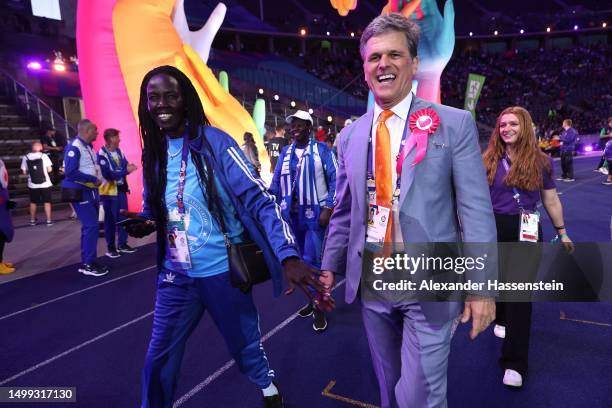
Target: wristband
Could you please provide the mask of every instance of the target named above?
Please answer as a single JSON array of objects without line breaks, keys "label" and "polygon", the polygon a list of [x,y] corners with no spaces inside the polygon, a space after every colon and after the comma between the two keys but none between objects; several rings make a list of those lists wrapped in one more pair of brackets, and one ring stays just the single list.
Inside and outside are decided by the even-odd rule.
[{"label": "wristband", "polygon": [[566,233],[561,233],[563,234],[559,234],[557,235],[559,239],[565,237],[565,238],[569,238],[568,234]]},{"label": "wristband", "polygon": [[554,226],[554,228],[558,231],[566,228],[565,227],[563,224],[562,226],[556,227],[558,226]]}]

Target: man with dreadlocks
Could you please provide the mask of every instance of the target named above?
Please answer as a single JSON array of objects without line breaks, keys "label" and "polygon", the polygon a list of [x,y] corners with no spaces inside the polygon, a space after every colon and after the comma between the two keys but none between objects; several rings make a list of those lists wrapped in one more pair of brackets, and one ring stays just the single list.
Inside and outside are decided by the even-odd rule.
[{"label": "man with dreadlocks", "polygon": [[299,258],[294,239],[275,202],[235,141],[222,131],[209,125],[199,98],[189,79],[175,67],[164,66],[153,69],[144,77],[140,91],[139,115],[140,129],[143,140],[144,208],[140,218],[148,220],[128,226],[129,235],[142,236],[157,230],[159,276],[152,334],[143,371],[142,407],[171,407],[186,341],[207,309],[210,313],[240,370],[263,391],[264,407],[282,407],[283,403],[262,346],[258,317],[251,291],[245,293],[231,286],[228,274],[228,259],[223,230],[232,242],[239,242],[247,235],[258,244],[264,254],[271,273],[275,296],[281,293],[283,271],[290,285],[289,294],[298,284],[306,293],[309,284],[322,293],[325,289],[313,276],[313,270]]}]

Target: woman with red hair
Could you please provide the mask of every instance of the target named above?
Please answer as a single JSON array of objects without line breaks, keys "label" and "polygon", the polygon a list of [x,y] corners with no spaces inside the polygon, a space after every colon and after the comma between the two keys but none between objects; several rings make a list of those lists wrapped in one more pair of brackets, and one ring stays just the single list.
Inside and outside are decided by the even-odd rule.
[{"label": "woman with red hair", "polygon": [[[510,107],[502,111],[498,118],[483,158],[487,174],[497,229],[498,242],[515,242],[516,244],[502,244],[499,251],[500,267],[500,278],[502,282],[533,282],[537,272],[542,248],[535,243],[542,242],[542,232],[538,207],[540,200],[558,233],[557,237],[569,252],[573,251],[573,244],[564,225],[562,206],[556,190],[551,159],[538,148],[531,117],[528,111],[521,107]],[[521,387],[528,368],[528,354],[532,308],[529,293],[508,292],[507,296],[500,294],[496,315],[495,335],[504,339],[500,364],[505,371],[502,383],[509,386]]]}]

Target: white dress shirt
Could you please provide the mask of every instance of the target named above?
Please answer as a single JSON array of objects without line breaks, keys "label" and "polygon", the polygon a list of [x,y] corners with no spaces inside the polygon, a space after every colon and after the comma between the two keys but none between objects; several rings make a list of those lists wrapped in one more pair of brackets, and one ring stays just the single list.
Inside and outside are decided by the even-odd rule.
[{"label": "white dress shirt", "polygon": [[[395,191],[397,179],[396,164],[401,145],[401,141],[404,129],[407,121],[412,100],[413,94],[409,93],[402,101],[390,109],[395,114],[387,119],[386,124],[390,134],[391,159],[392,167],[392,191]],[[374,109],[372,128],[372,168],[375,173],[375,164],[376,138],[376,131],[380,116],[383,110],[378,104],[375,104]]]},{"label": "white dress shirt", "polygon": [[[390,135],[390,142],[392,173],[392,191],[395,191],[398,177],[396,169],[397,159],[400,151],[402,138],[408,117],[413,96],[412,91],[401,101],[390,109],[394,114],[386,120],[386,125]],[[394,198],[392,211],[393,221],[391,235],[393,241],[397,243],[402,243],[403,241],[399,220],[399,213],[397,199]],[[380,116],[383,110],[379,105],[375,103],[374,110],[372,128],[372,168],[375,176],[375,167],[376,131]],[[396,248],[396,250],[401,250],[401,248]]]}]

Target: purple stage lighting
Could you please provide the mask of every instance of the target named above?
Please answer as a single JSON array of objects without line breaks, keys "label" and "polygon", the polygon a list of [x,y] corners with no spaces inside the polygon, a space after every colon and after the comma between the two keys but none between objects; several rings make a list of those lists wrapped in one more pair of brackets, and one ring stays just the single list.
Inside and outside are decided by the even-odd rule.
[{"label": "purple stage lighting", "polygon": [[41,63],[37,61],[32,61],[27,64],[27,68],[31,70],[40,70],[42,67]]},{"label": "purple stage lighting", "polygon": [[585,145],[584,151],[587,152],[592,152],[593,150],[593,146],[591,145],[587,145],[586,147]]}]

